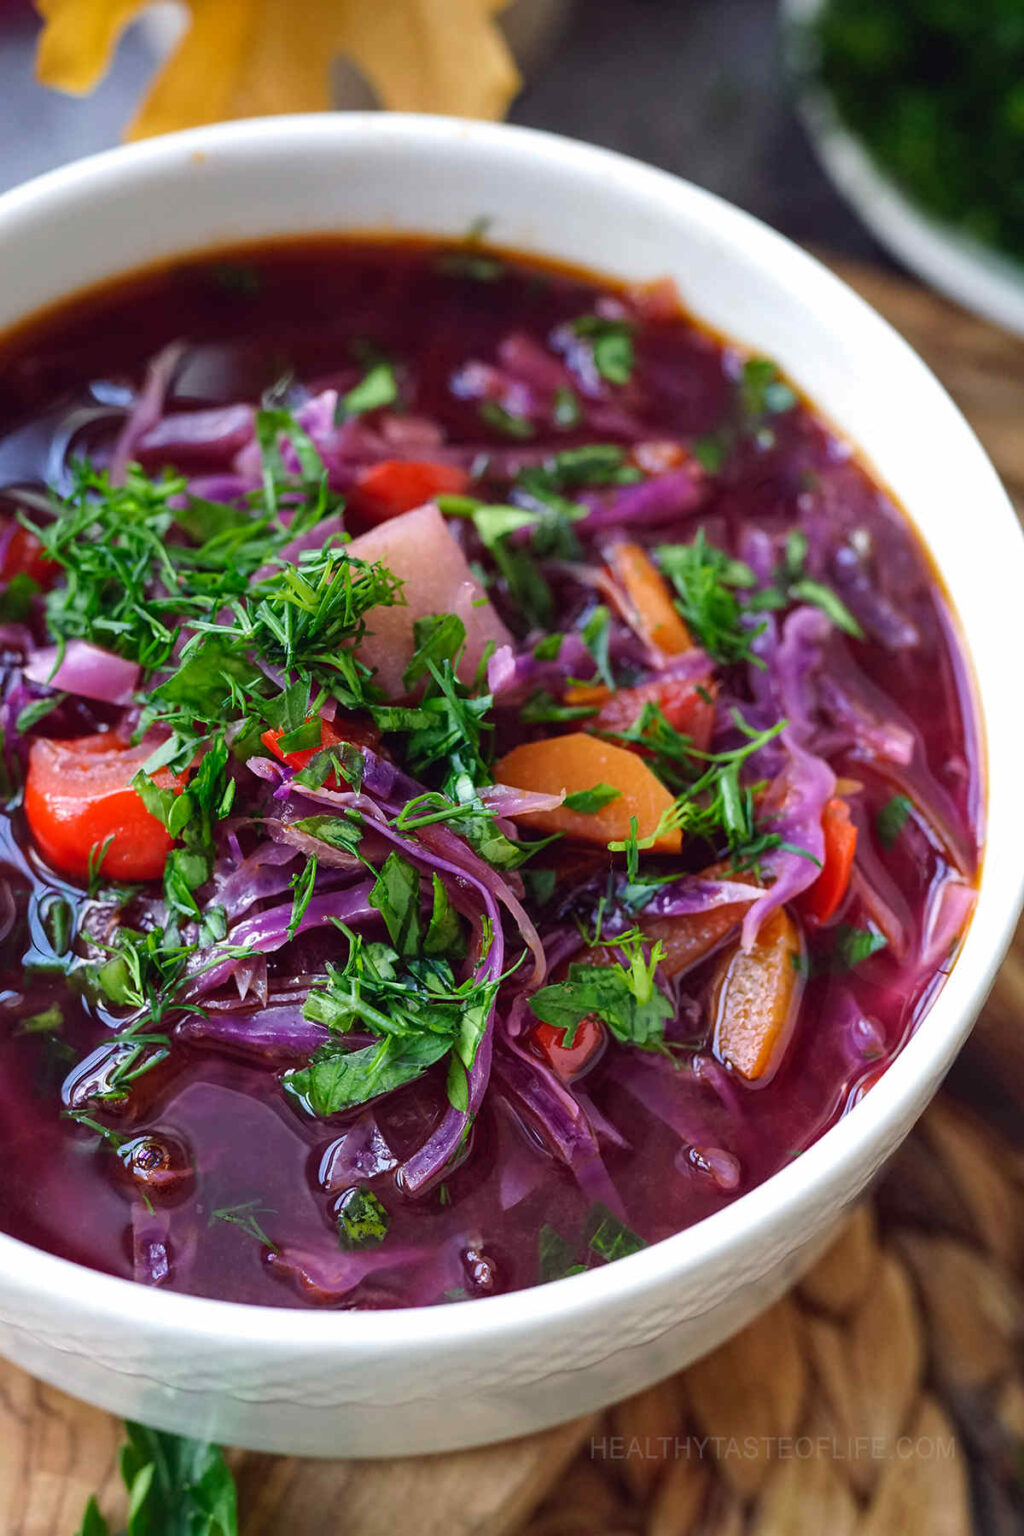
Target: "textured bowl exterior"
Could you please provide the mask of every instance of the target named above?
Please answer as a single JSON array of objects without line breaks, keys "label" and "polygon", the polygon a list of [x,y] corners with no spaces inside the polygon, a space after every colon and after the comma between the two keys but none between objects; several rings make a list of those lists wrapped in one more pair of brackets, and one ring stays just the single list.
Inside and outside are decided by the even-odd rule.
[{"label": "textured bowl exterior", "polygon": [[33,1373],[107,1409],[174,1430],[281,1453],[368,1456],[443,1450],[530,1432],[631,1393],[709,1350],[776,1298],[820,1251],[837,1222],[920,1115],[966,1036],[1012,934],[1023,894],[1024,819],[1017,787],[1024,735],[1005,627],[1024,590],[1024,541],[998,479],[967,424],[920,360],[878,316],[819,264],[753,219],[688,184],[618,156],[544,134],[446,119],[353,114],[232,124],[157,140],[70,166],[0,199],[0,330],[67,294],[140,265],[232,242],[306,232],[375,230],[458,236],[483,214],[496,242],[636,280],[673,276],[688,307],[706,322],[773,358],[869,458],[920,527],[953,600],[973,660],[988,769],[988,852],[975,919],[949,980],[913,1040],[861,1104],[790,1166],[722,1212],[615,1265],[533,1290],[447,1307],[361,1314],[260,1308],[160,1293],[84,1269],[0,1235],[0,1350]]}]

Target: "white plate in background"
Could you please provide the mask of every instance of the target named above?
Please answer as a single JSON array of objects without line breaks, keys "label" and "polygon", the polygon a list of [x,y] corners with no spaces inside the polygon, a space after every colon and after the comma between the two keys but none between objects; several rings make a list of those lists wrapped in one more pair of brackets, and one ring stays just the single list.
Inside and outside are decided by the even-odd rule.
[{"label": "white plate in background", "polygon": [[879,168],[857,137],[842,124],[828,93],[806,76],[797,32],[813,20],[828,0],[779,0],[785,52],[797,90],[797,105],[819,157],[834,184],[877,238],[908,267],[947,296],[1018,335],[1024,336],[1024,267],[919,210]]}]

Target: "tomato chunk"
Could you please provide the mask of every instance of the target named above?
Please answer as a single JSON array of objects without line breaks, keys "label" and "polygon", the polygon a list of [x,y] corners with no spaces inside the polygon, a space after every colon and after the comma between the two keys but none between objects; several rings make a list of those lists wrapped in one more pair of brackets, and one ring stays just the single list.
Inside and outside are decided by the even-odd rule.
[{"label": "tomato chunk", "polygon": [[18,525],[12,532],[0,557],[0,579],[7,581],[20,574],[28,576],[42,588],[51,586],[59,573],[59,565],[47,557],[38,538],[26,529]]},{"label": "tomato chunk", "polygon": [[[24,802],[26,815],[34,841],[48,862],[59,871],[83,879],[89,872],[90,855],[111,838],[99,867],[106,876],[127,881],[158,879],[161,875],[174,841],[161,823],[147,809],[130,783],[153,751],[151,744],[129,748],[113,733],[66,741],[39,738],[31,744]],[[153,776],[159,787],[182,790],[186,776],[174,775],[164,768]]]},{"label": "tomato chunk", "polygon": [[696,748],[707,752],[712,737],[715,713],[711,679],[699,686],[693,682],[668,679],[656,679],[647,683],[609,693],[604,701],[596,718],[587,723],[587,729],[610,733],[626,733],[634,726],[647,703],[657,706],[670,726],[679,733],[691,737]]},{"label": "tomato chunk", "polygon": [[812,885],[797,898],[795,904],[801,913],[815,923],[824,925],[837,912],[845,897],[849,887],[858,835],[857,828],[851,819],[849,805],[842,798],[834,798],[827,803],[823,816],[824,852],[823,867]]},{"label": "tomato chunk", "polygon": [[380,734],[372,722],[339,715],[334,720],[320,719],[320,740],[319,745],[287,751],[281,749],[280,742],[288,733],[280,729],[269,729],[263,733],[261,738],[267,749],[296,772],[305,768],[319,751],[340,745],[345,742],[361,747],[375,748],[379,744]]},{"label": "tomato chunk", "polygon": [[365,522],[375,525],[419,507],[442,494],[465,494],[470,484],[469,475],[460,467],[443,463],[423,461],[385,460],[361,472],[349,496],[349,503]]},{"label": "tomato chunk", "polygon": [[564,1043],[567,1031],[561,1027],[541,1022],[532,1029],[532,1041],[547,1063],[562,1080],[567,1082],[577,1077],[592,1064],[605,1045],[606,1031],[603,1022],[595,1016],[587,1016],[578,1023],[571,1046]]}]

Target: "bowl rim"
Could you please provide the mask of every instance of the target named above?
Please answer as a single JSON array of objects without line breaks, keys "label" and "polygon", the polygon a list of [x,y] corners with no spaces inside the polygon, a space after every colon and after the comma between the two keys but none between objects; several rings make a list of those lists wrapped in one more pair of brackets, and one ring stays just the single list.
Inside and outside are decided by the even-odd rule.
[{"label": "bowl rim", "polygon": [[[625,1305],[660,1287],[680,1286],[781,1229],[814,1197],[835,1201],[850,1163],[872,1167],[897,1144],[901,1125],[916,1117],[921,1082],[937,1081],[954,1057],[1009,945],[1024,896],[1024,858],[1015,875],[999,870],[1006,902],[1001,912],[984,906],[993,829],[986,819],[978,903],[988,916],[982,927],[976,911],[956,963],[920,1026],[866,1097],[790,1164],[718,1212],[636,1253],[599,1269],[533,1287],[448,1307],[437,1305],[371,1311],[265,1306],[152,1289],[62,1258],[0,1232],[0,1281],[8,1276],[40,1303],[73,1297],[75,1308],[165,1337],[185,1333],[226,1345],[258,1346],[261,1352],[326,1354],[356,1350],[474,1348],[499,1334],[506,1342],[539,1326],[598,1316],[612,1302]],[[500,160],[509,155],[542,171],[546,161],[602,182],[612,203],[624,183],[666,208],[674,203],[788,273],[784,282],[812,289],[831,305],[838,323],[867,330],[890,355],[898,353],[961,437],[994,515],[1000,508],[1002,543],[1017,531],[1016,564],[1024,578],[1024,540],[1008,497],[973,431],[931,371],[889,323],[819,261],[751,215],[687,181],[618,153],[536,129],[418,114],[325,113],[234,121],[115,148],[61,167],[0,196],[0,233],[54,204],[99,196],[128,169],[154,179],[179,167],[183,156],[227,151],[256,156],[268,142],[300,154],[304,146],[325,145],[350,154],[366,143],[427,146],[440,157],[468,143]],[[976,692],[983,753],[985,722]],[[984,774],[986,804],[991,774]]]}]

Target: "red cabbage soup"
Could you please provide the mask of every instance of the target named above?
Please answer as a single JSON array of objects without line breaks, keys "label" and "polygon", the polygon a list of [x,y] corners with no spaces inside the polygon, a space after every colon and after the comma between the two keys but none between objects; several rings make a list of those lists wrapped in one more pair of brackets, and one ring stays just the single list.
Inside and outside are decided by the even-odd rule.
[{"label": "red cabbage soup", "polygon": [[789,1163],[862,1098],[924,1018],[970,921],[979,863],[983,785],[967,666],[942,587],[909,522],[846,445],[769,361],[708,333],[683,312],[670,282],[632,288],[492,250],[472,238],[457,244],[322,240],[229,251],[132,276],[50,311],[0,342],[0,953],[0,1230],[57,1255],[150,1286],[268,1306],[371,1308],[432,1304],[507,1292],[607,1264],[717,1211]]}]

